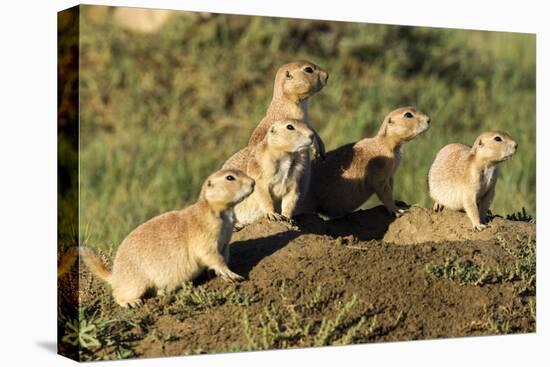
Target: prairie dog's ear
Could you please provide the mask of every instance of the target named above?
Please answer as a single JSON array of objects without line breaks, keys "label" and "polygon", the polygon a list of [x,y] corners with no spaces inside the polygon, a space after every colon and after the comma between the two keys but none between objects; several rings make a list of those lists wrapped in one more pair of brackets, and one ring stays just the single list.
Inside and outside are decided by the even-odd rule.
[{"label": "prairie dog's ear", "polygon": [[270,130],[271,133],[275,133],[276,131],[274,126],[272,126]]},{"label": "prairie dog's ear", "polygon": [[207,182],[207,186],[210,187],[212,187],[212,183],[211,180],[208,180]]},{"label": "prairie dog's ear", "polygon": [[392,125],[394,121],[390,118],[392,117],[388,117],[387,119],[387,123],[391,125],[391,123]]},{"label": "prairie dog's ear", "polygon": [[288,70],[287,70],[285,74],[286,79],[292,79],[292,76]]},{"label": "prairie dog's ear", "polygon": [[479,139],[478,146],[483,146],[483,144],[482,139]]}]

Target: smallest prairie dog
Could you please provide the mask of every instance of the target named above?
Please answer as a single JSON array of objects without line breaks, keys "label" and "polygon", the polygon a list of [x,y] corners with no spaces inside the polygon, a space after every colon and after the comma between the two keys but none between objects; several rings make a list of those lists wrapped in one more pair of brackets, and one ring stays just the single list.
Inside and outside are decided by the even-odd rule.
[{"label": "smallest prairie dog", "polygon": [[289,219],[293,216],[298,202],[303,194],[300,190],[300,179],[306,166],[304,162],[295,155],[312,147],[315,135],[306,123],[297,120],[287,119],[274,122],[270,127],[263,139],[258,145],[245,147],[227,160],[223,168],[229,168],[240,169],[256,181],[255,192],[234,208],[237,222],[236,228],[241,228],[263,217],[273,220],[282,220]]},{"label": "smallest prairie dog", "polygon": [[435,202],[434,210],[439,211],[445,207],[455,210],[464,210],[471,222],[475,230],[481,230],[487,227],[484,223],[495,193],[495,187],[499,173],[496,165],[512,157],[516,150],[518,145],[509,134],[501,131],[490,131],[478,136],[472,147],[462,144],[450,144],[441,149],[437,155],[429,171],[428,183],[430,195]]},{"label": "smallest prairie dog", "polygon": [[318,159],[314,161],[310,192],[307,196],[302,212],[317,212],[332,217],[340,217],[352,212],[365,203],[374,192],[381,200],[388,212],[394,215],[399,215],[404,211],[396,206],[393,197],[393,177],[401,160],[403,144],[413,139],[424,132],[429,128],[430,120],[428,116],[412,107],[403,107],[390,112],[385,118],[376,136],[345,145],[327,153],[325,161]]},{"label": "smallest prairie dog", "polygon": [[243,279],[226,267],[229,259],[229,243],[233,229],[234,219],[233,207],[252,193],[254,188],[254,180],[238,170],[221,170],[211,175],[203,185],[199,200],[194,204],[182,210],[167,212],[151,219],[133,230],[122,242],[116,254],[111,273],[106,269],[99,258],[89,248],[81,247],[80,252],[85,263],[95,275],[112,285],[114,299],[122,307],[133,307],[142,305],[142,297],[148,288],[156,288],[159,293],[176,289],[182,282],[195,279],[205,268],[213,270],[225,280],[232,281]]}]

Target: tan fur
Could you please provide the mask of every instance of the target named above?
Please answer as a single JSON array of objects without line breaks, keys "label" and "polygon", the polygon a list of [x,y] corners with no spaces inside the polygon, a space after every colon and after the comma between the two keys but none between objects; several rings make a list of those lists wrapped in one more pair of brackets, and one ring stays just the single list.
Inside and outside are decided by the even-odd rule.
[{"label": "tan fur", "polygon": [[[471,221],[475,230],[481,230],[485,228],[486,217],[495,193],[495,187],[499,173],[496,164],[511,158],[517,148],[517,144],[509,134],[501,131],[490,131],[482,134],[476,139],[472,147],[462,144],[450,144],[441,149],[437,155],[429,171],[428,182],[430,195],[435,202],[434,209],[438,211],[445,207],[455,210],[464,210]],[[498,137],[502,141],[494,141]]]},{"label": "tan fur", "polygon": [[[275,79],[273,97],[265,116],[253,132],[249,141],[249,146],[253,147],[263,140],[272,124],[276,121],[288,119],[303,121],[314,132],[314,140],[313,147],[314,155],[319,155],[324,159],[325,149],[323,141],[310,124],[308,116],[308,98],[315,94],[325,86],[328,79],[327,72],[314,64],[307,61],[299,61],[286,64],[279,68]],[[303,199],[309,190],[311,173],[310,150],[305,150],[296,153],[293,159],[298,166],[303,166],[299,179],[299,187],[300,195]],[[244,152],[239,152],[231,157],[226,164],[232,167],[240,167],[244,169],[248,163],[246,160],[249,155]],[[305,72],[306,68],[312,68],[312,73]]]},{"label": "tan fur", "polygon": [[[330,217],[339,217],[347,214],[355,210],[365,203],[373,193],[377,195],[389,212],[395,215],[399,215],[404,211],[396,206],[393,197],[393,177],[398,167],[402,154],[403,145],[428,129],[430,121],[429,117],[423,113],[411,107],[405,107],[394,110],[386,116],[376,136],[345,145],[327,153],[325,161],[318,159],[314,161],[312,167],[312,183],[304,205],[300,208],[299,212],[317,212]],[[413,117],[404,117],[410,113]]]},{"label": "tan fur", "polygon": [[[265,116],[253,132],[249,141],[249,145],[256,145],[260,143],[268,132],[270,126],[276,121],[286,119],[293,119],[302,121],[308,125],[314,132],[315,136],[314,146],[316,153],[324,156],[324,144],[321,138],[312,127],[308,117],[308,98],[312,96],[319,91],[326,85],[328,78],[328,73],[317,65],[307,61],[298,61],[283,65],[278,70],[275,78],[273,96]],[[303,70],[307,68],[312,68],[311,74]]]},{"label": "tan fur", "polygon": [[62,254],[59,260],[57,275],[58,278],[62,277],[65,274],[71,269],[76,261],[78,254],[77,247],[74,246],[69,248],[66,252]]},{"label": "tan fur", "polygon": [[[154,288],[161,292],[174,290],[184,281],[194,280],[204,269],[210,269],[227,281],[233,281],[243,279],[226,267],[229,260],[229,243],[233,229],[234,219],[234,206],[251,194],[254,187],[254,180],[237,170],[221,170],[211,175],[203,185],[199,200],[194,204],[182,210],[168,212],[153,218],[133,230],[122,242],[115,257],[111,274],[104,267],[99,258],[88,249],[83,248],[80,253],[84,261],[96,275],[110,283],[115,301],[123,307],[134,307],[142,304],[141,298],[147,289]],[[229,175],[235,179],[228,180]]]},{"label": "tan fur", "polygon": [[305,167],[302,155],[304,151],[308,150],[313,142],[314,134],[307,124],[296,120],[281,120],[273,123],[263,140],[257,145],[253,147],[249,146],[241,150],[226,162],[223,168],[230,168],[245,169],[245,173],[256,180],[255,192],[235,207],[237,223],[236,227],[242,227],[249,224],[262,217],[266,217],[273,220],[284,220],[292,217],[301,195],[299,183]]}]

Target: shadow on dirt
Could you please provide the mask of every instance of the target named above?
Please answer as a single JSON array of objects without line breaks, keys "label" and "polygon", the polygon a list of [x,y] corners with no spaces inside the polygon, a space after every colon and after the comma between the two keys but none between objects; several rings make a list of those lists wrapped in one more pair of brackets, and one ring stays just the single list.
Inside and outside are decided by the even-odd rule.
[{"label": "shadow on dirt", "polygon": [[302,234],[302,232],[294,230],[276,233],[268,236],[234,242],[231,246],[231,255],[230,266],[232,270],[243,276],[248,277],[249,272],[264,258],[271,255]]},{"label": "shadow on dirt", "polygon": [[[390,215],[383,206],[378,206],[373,208],[365,210],[359,210],[340,218],[324,220],[316,215],[310,214],[305,214],[296,218],[296,222],[299,224],[300,228],[307,232],[320,235],[327,235],[333,237],[344,237],[352,235],[359,240],[366,241],[383,238],[390,225],[396,218]],[[404,208],[404,205],[399,206]]]}]

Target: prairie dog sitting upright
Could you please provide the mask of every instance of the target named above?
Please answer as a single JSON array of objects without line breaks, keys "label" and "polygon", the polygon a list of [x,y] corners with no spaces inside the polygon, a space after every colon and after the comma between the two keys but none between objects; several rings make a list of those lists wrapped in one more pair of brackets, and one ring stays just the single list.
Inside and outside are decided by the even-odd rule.
[{"label": "prairie dog sitting upright", "polygon": [[403,152],[403,145],[429,129],[430,117],[412,107],[403,107],[393,111],[385,117],[376,136],[345,145],[327,153],[325,160],[318,159],[313,162],[311,186],[303,206],[298,212],[316,212],[331,217],[340,217],[352,212],[365,203],[374,192],[390,213],[397,216],[405,211],[395,205],[393,194],[393,177],[399,165]]},{"label": "prairie dog sitting upright", "polygon": [[234,208],[237,222],[236,228],[241,228],[262,217],[274,220],[281,220],[290,219],[294,214],[296,206],[302,195],[299,183],[305,168],[304,162],[296,155],[310,148],[313,142],[314,134],[307,124],[296,120],[281,120],[273,123],[264,138],[258,145],[246,147],[238,152],[225,163],[223,168],[241,169],[256,181],[255,192]]},{"label": "prairie dog sitting upright", "polygon": [[472,147],[462,144],[449,144],[442,148],[438,153],[429,171],[428,182],[430,195],[435,202],[434,210],[439,211],[445,207],[455,210],[464,210],[471,222],[475,230],[481,230],[485,228],[486,217],[495,193],[495,188],[499,172],[497,164],[511,158],[516,152],[518,145],[509,134],[501,131],[488,131],[477,137]]},{"label": "prairie dog sitting upright", "polygon": [[[295,61],[281,66],[276,73],[273,91],[273,97],[264,117],[260,122],[251,135],[248,146],[253,147],[262,142],[271,127],[276,121],[285,120],[299,120],[306,124],[314,133],[313,146],[314,156],[324,157],[325,150],[324,143],[321,138],[311,125],[308,116],[308,100],[323,88],[328,80],[328,73],[320,67],[308,61]],[[304,166],[299,175],[299,191],[303,199],[310,187],[311,165],[311,159],[310,148],[295,153],[293,160],[297,166]],[[225,167],[235,167],[242,163],[234,160],[239,160],[244,155],[234,155],[226,162]]]},{"label": "prairie dog sitting upright", "polygon": [[317,154],[324,156],[325,150],[323,141],[311,125],[308,116],[308,99],[322,89],[326,84],[328,80],[328,73],[320,67],[308,61],[297,61],[282,65],[277,71],[274,83],[273,96],[265,116],[260,122],[253,132],[249,140],[249,145],[256,145],[260,143],[268,132],[271,125],[276,121],[287,119],[291,119],[303,121],[315,133],[314,142],[314,147]]},{"label": "prairie dog sitting upright", "polygon": [[111,285],[115,301],[122,307],[133,307],[142,305],[142,297],[148,288],[155,288],[161,292],[174,290],[184,281],[194,280],[204,269],[214,270],[216,274],[229,281],[235,281],[243,278],[230,270],[227,265],[229,258],[229,242],[232,234],[234,222],[234,206],[243,200],[253,192],[255,181],[239,170],[222,170],[210,175],[204,184],[198,201],[182,210],[168,212],[153,218],[134,229],[123,241],[117,251],[111,272],[106,269],[100,259],[88,247],[80,247],[80,254],[86,264],[94,274]]}]

